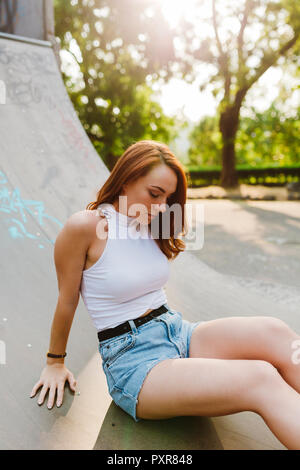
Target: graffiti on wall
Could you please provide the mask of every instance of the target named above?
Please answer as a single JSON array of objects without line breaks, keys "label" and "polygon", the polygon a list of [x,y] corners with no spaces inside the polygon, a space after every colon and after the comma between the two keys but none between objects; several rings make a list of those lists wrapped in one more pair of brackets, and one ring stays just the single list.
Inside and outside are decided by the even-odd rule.
[{"label": "graffiti on wall", "polygon": [[[23,199],[20,192],[19,188],[16,187],[12,190],[9,189],[7,178],[3,171],[0,171],[0,214],[9,216],[6,220],[8,231],[10,236],[13,240],[17,240],[27,238],[37,243],[38,248],[44,248],[46,243],[54,244],[55,240],[51,239],[47,236],[47,224],[54,225],[60,228],[64,225],[56,218],[50,215],[45,212],[44,204],[42,201]],[[33,233],[30,232],[26,224],[34,219],[40,227],[40,231]]]}]

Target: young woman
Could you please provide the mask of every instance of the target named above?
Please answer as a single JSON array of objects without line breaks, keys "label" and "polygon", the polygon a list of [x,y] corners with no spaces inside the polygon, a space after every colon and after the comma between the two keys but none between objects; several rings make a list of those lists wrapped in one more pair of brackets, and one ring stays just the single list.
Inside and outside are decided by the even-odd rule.
[{"label": "young woman", "polygon": [[[119,159],[109,177],[98,193],[96,201],[88,205],[86,210],[72,214],[56,239],[54,254],[59,288],[59,297],[52,325],[49,350],[51,355],[60,357],[47,357],[47,363],[31,393],[33,397],[41,386],[38,404],[42,404],[49,389],[48,408],[52,407],[56,398],[57,407],[62,405],[65,381],[69,381],[71,387],[75,392],[76,382],[73,375],[64,365],[64,354],[74,314],[78,304],[80,293],[98,332],[99,350],[110,394],[115,402],[136,421],[143,419],[160,419],[188,415],[219,416],[248,410],[259,414],[279,440],[289,449],[300,449],[300,365],[292,360],[293,346],[299,344],[300,337],[285,322],[273,317],[232,317],[192,323],[183,319],[182,314],[168,306],[164,288],[169,276],[170,261],[184,250],[185,244],[177,235],[185,232],[185,208],[187,184],[184,168],[166,145],[156,141],[144,140],[131,145]],[[181,209],[180,227],[175,230],[175,219],[170,209],[174,204]],[[167,224],[169,231],[167,238],[163,233]],[[157,237],[152,233],[156,226]]]}]

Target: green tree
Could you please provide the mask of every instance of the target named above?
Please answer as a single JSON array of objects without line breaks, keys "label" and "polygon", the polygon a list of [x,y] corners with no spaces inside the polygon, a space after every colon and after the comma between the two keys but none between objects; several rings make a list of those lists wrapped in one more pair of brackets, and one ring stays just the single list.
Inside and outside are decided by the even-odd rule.
[{"label": "green tree", "polygon": [[[300,30],[300,2],[293,0],[200,0],[196,3],[198,10],[188,17],[184,14],[176,29],[169,27],[162,14],[160,2],[156,0],[77,0],[60,2],[56,0],[59,9],[57,27],[58,34],[67,49],[70,44],[70,37],[74,38],[81,51],[84,67],[82,80],[86,89],[99,90],[100,81],[90,75],[90,64],[98,63],[102,72],[108,60],[110,69],[116,67],[124,52],[136,52],[138,59],[133,59],[134,65],[130,66],[131,61],[124,60],[128,67],[124,74],[133,79],[137,76],[139,84],[146,83],[149,76],[161,83],[173,76],[182,78],[191,83],[198,77],[199,65],[207,65],[207,80],[201,82],[201,90],[208,85],[215,87],[213,91],[219,103],[218,111],[219,127],[222,137],[222,171],[221,184],[225,187],[232,187],[237,184],[235,144],[240,121],[240,110],[247,93],[270,67],[278,65],[279,59],[289,62],[298,62]],[[179,51],[175,46],[180,43]],[[113,102],[109,109],[113,109]]]},{"label": "green tree", "polygon": [[[63,1],[55,0],[55,33],[60,41],[60,47],[71,54],[80,71],[79,77],[73,79],[74,71],[64,72],[63,77],[77,113],[88,135],[107,167],[111,170],[122,152],[134,141],[146,138],[168,142],[174,139],[181,123],[178,119],[164,115],[161,106],[153,97],[154,93],[150,86],[152,73],[155,78],[159,77],[157,70],[166,77],[169,73],[163,70],[159,60],[163,60],[163,52],[158,44],[151,44],[151,52],[148,44],[147,61],[145,60],[144,43],[142,32],[146,30],[137,18],[144,10],[136,1],[119,2],[111,0],[74,0]],[[166,26],[161,16],[161,27]],[[150,32],[153,25],[147,26]],[[127,14],[130,9],[130,18]]]},{"label": "green tree", "polygon": [[220,158],[222,147],[222,138],[218,128],[218,121],[217,116],[207,116],[201,120],[199,124],[195,126],[189,136],[190,146],[188,154],[189,158],[189,165],[214,166],[220,166],[221,162]]},{"label": "green tree", "polygon": [[240,129],[237,134],[236,144],[237,156],[237,160],[239,164],[247,163],[254,166],[268,163],[282,165],[288,165],[300,162],[300,138],[299,134],[300,122],[300,107],[296,117],[285,117],[276,107],[274,102],[268,109],[262,113],[258,112],[253,109],[253,117],[244,117],[241,121]]},{"label": "green tree", "polygon": [[[220,95],[219,108],[219,128],[222,135],[222,166],[221,183],[223,187],[235,187],[238,182],[237,174],[235,169],[236,159],[235,147],[236,137],[239,127],[240,111],[244,98],[249,90],[269,68],[277,64],[280,57],[286,57],[291,60],[298,60],[293,54],[293,49],[299,48],[300,28],[300,4],[292,0],[246,0],[238,2],[226,2],[228,6],[227,19],[231,18],[232,22],[227,23],[235,26],[232,31],[228,28],[227,32],[221,36],[222,22],[217,10],[222,1],[212,0],[212,14],[211,19],[214,35],[202,42],[200,48],[194,53],[199,59],[216,66],[217,71],[212,78],[216,86],[215,93]],[[236,29],[236,21],[240,23]]]},{"label": "green tree", "polygon": [[[282,111],[277,107],[274,101],[269,108],[263,112],[259,112],[252,108],[250,109],[251,117],[245,117],[240,118],[240,123],[236,138],[235,146],[236,152],[236,163],[240,165],[244,164],[252,166],[259,166],[264,164],[277,165],[291,165],[300,161],[300,137],[299,133],[300,125],[300,107],[294,117],[286,117]],[[212,117],[208,116],[203,119],[192,131],[190,135],[189,164],[205,166],[221,166],[222,144],[222,140],[218,125],[218,120],[217,116]]]}]

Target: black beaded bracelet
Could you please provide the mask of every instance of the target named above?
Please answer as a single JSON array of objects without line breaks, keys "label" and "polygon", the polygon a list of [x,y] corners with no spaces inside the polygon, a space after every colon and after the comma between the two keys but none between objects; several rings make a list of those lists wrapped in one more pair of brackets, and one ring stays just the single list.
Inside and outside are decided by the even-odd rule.
[{"label": "black beaded bracelet", "polygon": [[67,353],[65,352],[64,354],[60,355],[53,354],[48,351],[47,353],[47,357],[54,358],[62,358],[66,357]]}]

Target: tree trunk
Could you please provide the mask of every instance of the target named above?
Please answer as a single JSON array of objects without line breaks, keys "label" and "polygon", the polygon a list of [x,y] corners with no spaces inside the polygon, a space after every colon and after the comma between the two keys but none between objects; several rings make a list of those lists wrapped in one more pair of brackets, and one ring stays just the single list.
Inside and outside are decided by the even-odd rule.
[{"label": "tree trunk", "polygon": [[221,182],[221,186],[225,188],[233,188],[238,186],[238,177],[235,166],[235,144],[236,134],[238,129],[239,123],[239,107],[235,106],[233,107],[229,107],[222,112],[220,116],[219,128],[222,134],[223,147],[222,148],[222,163]]}]

